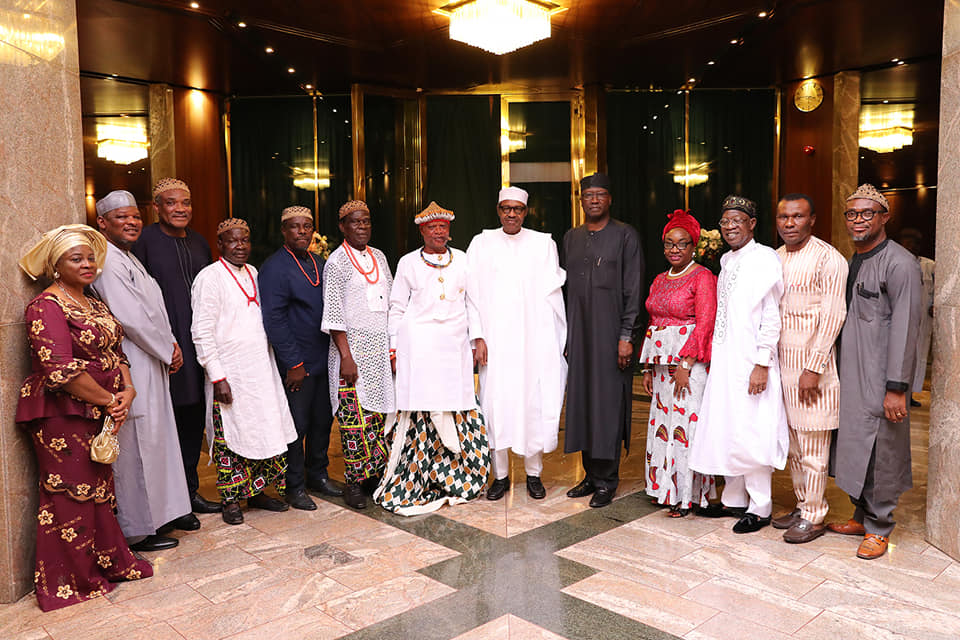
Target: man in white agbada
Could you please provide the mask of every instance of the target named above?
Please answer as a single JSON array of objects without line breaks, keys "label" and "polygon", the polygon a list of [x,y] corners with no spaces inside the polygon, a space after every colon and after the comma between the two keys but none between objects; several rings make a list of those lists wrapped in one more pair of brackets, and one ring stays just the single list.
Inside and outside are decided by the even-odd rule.
[{"label": "man in white agbada", "polygon": [[527,191],[514,187],[505,187],[498,196],[498,213],[502,228],[485,230],[473,238],[467,250],[469,290],[475,293],[479,324],[471,327],[470,334],[476,341],[477,356],[480,367],[480,403],[488,428],[494,478],[486,497],[491,500],[500,499],[509,488],[509,449],[524,457],[527,491],[532,498],[541,499],[547,495],[540,478],[543,453],[556,449],[568,365],[563,355],[566,338],[566,318],[561,288],[565,281],[565,273],[559,266],[557,247],[550,235],[521,227],[527,212]]},{"label": "man in white agbada", "polygon": [[778,344],[781,327],[779,303],[784,291],[782,267],[775,250],[754,242],[753,233],[757,221],[755,203],[740,196],[730,195],[723,202],[720,226],[723,237],[732,250],[722,257],[717,293],[717,312],[712,344],[712,363],[701,406],[699,425],[690,454],[690,468],[700,473],[726,476],[722,502],[700,510],[700,514],[710,517],[739,517],[732,530],[737,533],[754,532],[770,524],[772,505],[771,479],[774,468],[784,469],[789,443],[789,435],[779,373]]},{"label": "man in white agbada", "polygon": [[118,521],[132,549],[139,551],[155,551],[177,546],[178,539],[158,535],[158,530],[166,531],[170,529],[197,530],[201,523],[192,513],[183,467],[167,377],[182,365],[182,356],[171,329],[160,287],[129,249],[141,234],[143,223],[134,196],[126,191],[114,191],[96,203],[97,225],[109,242],[102,273],[92,286],[124,328],[123,349],[130,362],[130,374],[137,393],[126,422],[118,433],[122,453],[113,465]]},{"label": "man in white agbada", "polygon": [[910,404],[913,408],[921,406],[920,402],[913,398],[912,394],[922,392],[925,381],[928,358],[930,351],[932,332],[935,261],[919,254],[922,247],[923,235],[919,230],[912,228],[901,229],[899,243],[916,257],[921,269],[922,297],[922,312],[917,343],[917,357],[914,378],[912,382]]},{"label": "man in white agbada", "polygon": [[474,359],[469,332],[470,325],[477,326],[477,311],[467,287],[467,262],[464,252],[447,246],[454,213],[433,202],[415,218],[425,245],[400,259],[391,291],[388,323],[396,377],[396,419],[385,426],[388,443],[392,434],[390,458],[374,498],[382,507],[402,515],[416,515],[436,510],[446,503],[457,504],[476,498],[485,488],[489,466],[489,453],[485,426],[475,398],[473,369]]},{"label": "man in white agbada", "polygon": [[285,512],[290,506],[263,493],[268,484],[274,484],[281,496],[285,493],[286,454],[289,443],[298,438],[279,373],[263,327],[256,269],[246,264],[250,249],[250,233],[246,222],[236,217],[220,222],[217,230],[220,259],[199,272],[192,285],[193,318],[191,330],[199,361],[206,373],[207,438],[211,444],[211,460],[217,465],[217,487],[223,503],[222,518],[228,525],[244,522],[238,500],[247,499],[248,507]]}]

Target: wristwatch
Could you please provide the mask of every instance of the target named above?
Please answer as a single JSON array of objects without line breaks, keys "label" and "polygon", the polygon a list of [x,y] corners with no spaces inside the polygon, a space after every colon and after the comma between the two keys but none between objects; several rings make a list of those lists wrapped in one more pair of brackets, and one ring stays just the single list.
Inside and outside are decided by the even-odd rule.
[{"label": "wristwatch", "polygon": [[693,367],[685,359],[681,359],[680,364],[681,368],[682,368],[689,371]]}]

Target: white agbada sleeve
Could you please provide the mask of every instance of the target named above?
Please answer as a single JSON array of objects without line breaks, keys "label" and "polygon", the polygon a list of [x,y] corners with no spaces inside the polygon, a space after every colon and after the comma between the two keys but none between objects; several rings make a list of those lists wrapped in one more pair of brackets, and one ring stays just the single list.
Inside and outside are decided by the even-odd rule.
[{"label": "white agbada sleeve", "polygon": [[467,261],[467,283],[466,298],[469,332],[469,337],[471,341],[484,338],[484,334],[481,315],[479,310],[480,296],[481,289],[479,284],[480,268],[477,263],[478,255],[481,251],[478,247],[482,242],[482,236],[478,234],[474,237],[469,245],[466,253]]},{"label": "white agbada sleeve", "polygon": [[397,349],[397,332],[406,312],[412,289],[411,276],[404,261],[400,261],[391,291],[388,318],[388,329],[390,337],[390,349]]},{"label": "white agbada sleeve", "polygon": [[754,364],[766,367],[770,366],[777,351],[782,324],[779,308],[779,303],[783,293],[783,282],[780,278],[764,296],[761,302],[760,323],[756,346],[756,354],[754,360]]},{"label": "white agbada sleeve", "polygon": [[206,372],[208,379],[211,383],[226,379],[226,375],[216,343],[216,329],[222,297],[218,280],[212,271],[204,270],[195,278],[191,291],[193,314],[191,332],[197,354],[198,361]]}]

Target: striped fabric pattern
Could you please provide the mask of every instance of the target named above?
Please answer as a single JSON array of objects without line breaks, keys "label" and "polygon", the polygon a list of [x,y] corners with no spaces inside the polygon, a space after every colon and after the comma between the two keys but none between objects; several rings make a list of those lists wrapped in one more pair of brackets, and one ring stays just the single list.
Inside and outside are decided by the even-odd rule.
[{"label": "striped fabric pattern", "polygon": [[788,461],[793,487],[802,518],[814,524],[821,524],[830,508],[825,497],[832,430],[812,431],[802,431],[790,429],[790,439]]},{"label": "striped fabric pattern", "polygon": [[[789,426],[793,429],[804,431],[816,431],[837,429],[839,416],[839,383],[834,345],[842,327],[846,314],[845,290],[848,266],[842,255],[830,245],[816,237],[812,237],[800,251],[787,251],[785,245],[777,249],[784,271],[785,292],[780,304],[782,323],[779,351],[783,390]],[[820,382],[821,396],[811,405],[804,405],[799,402],[798,387],[799,377],[804,369],[821,374]]]}]

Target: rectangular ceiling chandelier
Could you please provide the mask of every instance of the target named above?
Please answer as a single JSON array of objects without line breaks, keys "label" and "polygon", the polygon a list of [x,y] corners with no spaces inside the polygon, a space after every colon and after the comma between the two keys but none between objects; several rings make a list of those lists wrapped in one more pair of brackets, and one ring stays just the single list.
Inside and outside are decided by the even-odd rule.
[{"label": "rectangular ceiling chandelier", "polygon": [[433,11],[450,18],[450,38],[485,50],[498,55],[502,55],[550,37],[551,33],[551,17],[567,8],[543,0],[458,0]]}]

